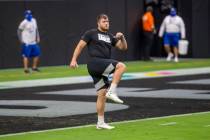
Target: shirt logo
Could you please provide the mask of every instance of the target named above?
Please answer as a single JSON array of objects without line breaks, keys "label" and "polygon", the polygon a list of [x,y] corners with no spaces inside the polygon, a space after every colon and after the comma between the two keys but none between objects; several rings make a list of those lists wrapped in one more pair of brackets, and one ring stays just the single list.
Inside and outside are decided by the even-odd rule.
[{"label": "shirt logo", "polygon": [[108,35],[98,34],[98,40],[105,41],[103,42],[111,43],[110,37]]}]

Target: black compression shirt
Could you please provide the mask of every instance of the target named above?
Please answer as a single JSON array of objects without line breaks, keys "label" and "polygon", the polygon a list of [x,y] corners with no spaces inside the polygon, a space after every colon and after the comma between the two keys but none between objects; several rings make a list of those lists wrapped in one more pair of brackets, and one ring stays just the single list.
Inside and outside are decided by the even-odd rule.
[{"label": "black compression shirt", "polygon": [[87,43],[88,48],[88,52],[91,57],[108,58],[112,57],[111,56],[111,48],[116,45],[116,44],[118,40],[111,34],[107,32],[107,33],[102,32],[96,29],[92,29],[85,32],[85,34],[80,38]]}]

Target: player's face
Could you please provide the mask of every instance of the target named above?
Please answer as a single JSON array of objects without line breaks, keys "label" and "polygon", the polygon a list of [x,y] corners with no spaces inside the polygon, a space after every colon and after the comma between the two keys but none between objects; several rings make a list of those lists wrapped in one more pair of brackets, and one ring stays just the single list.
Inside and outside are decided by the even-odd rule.
[{"label": "player's face", "polygon": [[107,18],[103,18],[101,19],[100,19],[98,23],[98,27],[100,30],[105,32],[109,30],[109,19]]}]

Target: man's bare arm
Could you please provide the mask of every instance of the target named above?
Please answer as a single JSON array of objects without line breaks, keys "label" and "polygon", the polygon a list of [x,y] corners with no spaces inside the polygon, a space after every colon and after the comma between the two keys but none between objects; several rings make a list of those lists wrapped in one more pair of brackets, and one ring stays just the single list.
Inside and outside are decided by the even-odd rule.
[{"label": "man's bare arm", "polygon": [[116,36],[115,36],[118,40],[118,41],[115,46],[120,50],[127,50],[127,42],[124,36],[121,32],[116,33]]},{"label": "man's bare arm", "polygon": [[80,40],[74,51],[71,61],[69,66],[71,67],[69,68],[74,68],[78,67],[77,60],[83,49],[85,47],[87,43],[85,41],[81,40]]}]

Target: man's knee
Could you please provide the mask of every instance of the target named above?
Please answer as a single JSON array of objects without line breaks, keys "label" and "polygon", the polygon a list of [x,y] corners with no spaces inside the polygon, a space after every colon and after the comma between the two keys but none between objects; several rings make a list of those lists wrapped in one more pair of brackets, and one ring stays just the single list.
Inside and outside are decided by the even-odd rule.
[{"label": "man's knee", "polygon": [[105,97],[107,89],[105,88],[98,90],[97,93],[98,97]]},{"label": "man's knee", "polygon": [[119,62],[116,67],[118,69],[122,69],[120,70],[126,71],[126,65],[124,63],[120,62]]}]

